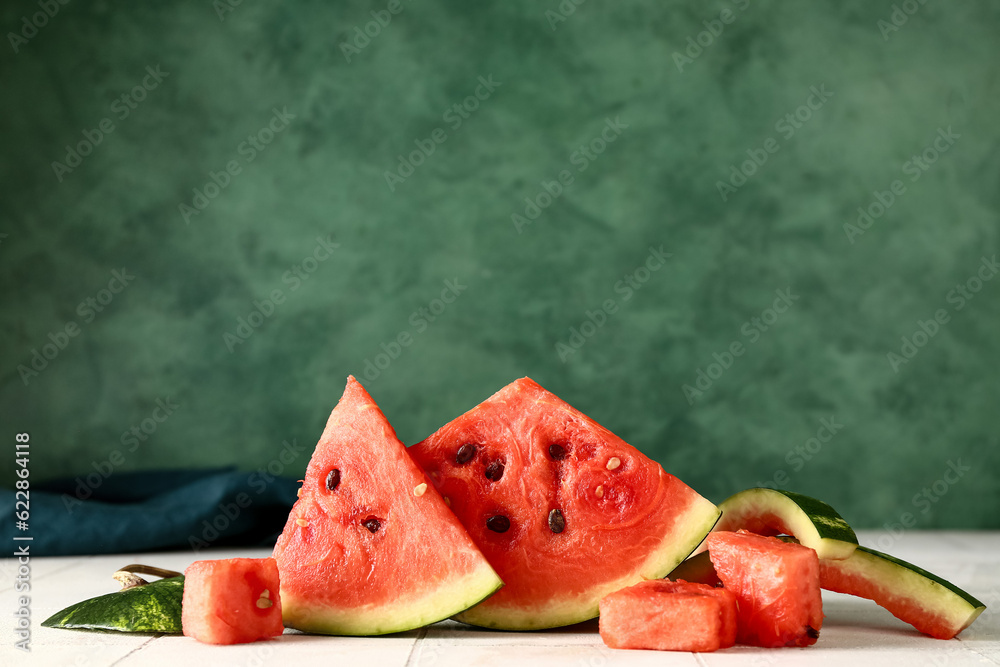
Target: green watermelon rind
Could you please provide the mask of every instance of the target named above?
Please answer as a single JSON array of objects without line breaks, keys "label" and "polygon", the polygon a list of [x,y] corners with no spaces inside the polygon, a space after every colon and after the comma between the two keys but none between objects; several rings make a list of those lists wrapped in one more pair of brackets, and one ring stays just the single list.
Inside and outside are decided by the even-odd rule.
[{"label": "green watermelon rind", "polygon": [[749,517],[773,514],[780,517],[800,543],[814,549],[819,557],[832,560],[842,560],[850,557],[857,547],[858,541],[855,532],[834,508],[822,501],[795,492],[759,487],[744,490],[733,495],[718,505],[723,514],[715,530],[736,530],[744,526],[744,521]]},{"label": "green watermelon rind", "polygon": [[[964,590],[920,567],[885,553],[859,545],[850,558],[842,560],[821,559],[821,567],[834,567],[846,575],[857,576],[868,581],[875,582],[894,597],[904,599],[912,606],[931,611],[938,618],[949,622],[954,637],[971,625],[986,608],[985,604]],[[853,592],[832,587],[821,581],[824,589],[846,594],[857,595]],[[887,608],[895,616],[905,622],[912,624],[912,620]],[[794,538],[782,537],[783,541],[796,542]],[[864,594],[858,596],[868,599]]]},{"label": "green watermelon rind", "polygon": [[951,583],[915,565],[882,552],[866,547],[861,546],[857,549],[876,558],[882,559],[896,566],[903,568],[929,580],[939,586],[943,587],[960,598],[974,609],[980,612],[986,608],[985,604],[967,592]]},{"label": "green watermelon rind", "polygon": [[528,631],[564,627],[599,617],[599,600],[609,594],[645,580],[663,578],[698,548],[717,523],[721,515],[720,511],[713,503],[699,496],[688,508],[685,514],[675,525],[670,535],[665,537],[660,548],[652,553],[641,568],[631,574],[591,590],[587,601],[574,600],[568,601],[563,605],[567,610],[563,613],[550,607],[543,614],[533,610],[510,609],[507,614],[501,610],[494,608],[481,615],[475,606],[455,616],[454,619],[469,625],[499,630]]},{"label": "green watermelon rind", "polygon": [[[898,618],[939,639],[950,639],[971,625],[986,608],[984,604],[962,589],[913,564],[867,547],[858,547],[853,556],[847,560],[822,562],[821,566],[837,568],[844,576],[853,576],[872,582],[889,596],[885,604],[878,600],[873,600]],[[907,618],[909,609],[919,610],[934,617],[936,625],[929,627],[919,627],[920,616]],[[858,594],[849,590],[840,590],[823,581],[825,589],[848,594]],[[942,635],[933,631],[942,631],[948,629]]]},{"label": "green watermelon rind", "polygon": [[368,609],[348,609],[336,617],[330,609],[315,609],[282,590],[283,620],[285,626],[309,633],[348,636],[376,636],[409,631],[447,619],[487,599],[502,587],[503,583],[491,567],[484,563],[478,570],[455,581],[445,583],[437,582],[423,600],[408,599],[399,601],[397,605],[383,605],[373,606]]},{"label": "green watermelon rind", "polygon": [[57,612],[41,623],[43,627],[150,634],[182,634],[182,604],[184,577],[180,576],[161,580],[145,585],[127,589],[82,601]]},{"label": "green watermelon rind", "polygon": [[693,583],[701,583],[712,586],[719,585],[719,580],[707,550],[691,556],[680,563],[665,577],[673,581],[682,580]]}]

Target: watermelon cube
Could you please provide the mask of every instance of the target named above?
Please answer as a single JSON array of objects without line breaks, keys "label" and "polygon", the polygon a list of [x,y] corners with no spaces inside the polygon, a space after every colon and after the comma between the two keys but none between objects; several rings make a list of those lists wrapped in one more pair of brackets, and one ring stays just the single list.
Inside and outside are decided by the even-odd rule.
[{"label": "watermelon cube", "polygon": [[604,642],[611,648],[701,652],[710,652],[733,645],[736,621],[735,598],[730,592],[699,584],[658,580],[649,580],[605,596],[600,603],[599,631]]},{"label": "watermelon cube", "polygon": [[742,530],[737,532],[722,531],[710,533],[707,540],[710,557],[725,588],[734,593],[737,601],[737,642],[759,647],[807,646],[816,643],[823,618],[819,573],[819,561],[815,550],[797,544],[787,543],[773,537],[760,536]]},{"label": "watermelon cube", "polygon": [[721,617],[720,642],[720,648],[732,647],[735,643],[737,631],[737,603],[735,595],[730,591],[723,588],[680,580],[669,580],[665,579],[647,581],[637,585],[645,587],[650,590],[664,593],[699,594],[713,597],[719,600]]},{"label": "watermelon cube", "polygon": [[246,643],[283,634],[281,606],[279,594],[279,576],[276,561],[272,558],[257,559],[236,558],[234,559],[197,561],[187,568],[185,575],[182,609],[182,625],[184,635],[212,644],[229,644]]}]

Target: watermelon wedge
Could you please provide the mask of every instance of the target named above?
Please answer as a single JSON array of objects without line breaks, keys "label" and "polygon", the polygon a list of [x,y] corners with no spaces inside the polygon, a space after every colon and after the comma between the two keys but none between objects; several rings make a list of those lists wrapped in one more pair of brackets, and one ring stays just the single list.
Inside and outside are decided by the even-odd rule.
[{"label": "watermelon wedge", "polygon": [[814,549],[820,558],[835,559],[848,558],[856,549],[858,542],[855,532],[840,515],[829,505],[819,500],[797,493],[766,488],[750,488],[733,495],[718,505],[723,514],[715,528],[716,531],[733,531],[744,529],[759,535],[774,536],[783,534],[795,536],[801,544]]},{"label": "watermelon wedge", "polygon": [[307,468],[301,494],[273,551],[281,575],[281,595],[285,625],[308,632],[351,635],[375,635],[408,630],[447,618],[486,598],[503,584],[423,472],[410,457],[376,403],[353,377],[349,377],[343,396],[334,409]]},{"label": "watermelon wedge", "polygon": [[859,546],[852,556],[845,560],[820,560],[820,582],[824,589],[870,599],[921,632],[937,639],[951,639],[974,622],[985,609],[984,604],[958,587],[914,565],[881,552]]},{"label": "watermelon wedge", "polygon": [[633,447],[528,378],[515,381],[409,450],[415,460],[423,467],[506,585],[496,595],[455,617],[470,625],[521,631],[574,624],[598,615],[598,603],[605,595],[645,579],[662,578],[697,547],[719,516],[715,506]]},{"label": "watermelon wedge", "polygon": [[800,545],[743,531],[733,532],[713,532],[707,538],[709,553],[724,587],[736,595],[738,607],[737,641],[742,644],[771,648],[787,646],[807,646],[816,643],[823,620],[818,558],[814,550]]}]

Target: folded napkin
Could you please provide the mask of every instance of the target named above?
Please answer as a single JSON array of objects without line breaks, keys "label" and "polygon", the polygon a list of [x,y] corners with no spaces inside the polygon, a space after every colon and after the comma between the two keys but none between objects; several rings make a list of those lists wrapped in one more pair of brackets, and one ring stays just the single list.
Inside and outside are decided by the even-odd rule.
[{"label": "folded napkin", "polygon": [[[3,521],[6,544],[29,545],[31,556],[55,556],[118,553],[180,549],[200,550],[218,546],[272,546],[282,529],[296,497],[299,484],[296,480],[261,473],[226,468],[207,470],[164,470],[113,474],[92,490],[82,478],[56,480],[32,485],[30,491],[30,515],[28,530],[19,530],[13,518]],[[0,513],[5,517],[14,517],[14,492],[9,490],[0,501]],[[10,541],[13,536],[32,536],[32,541]]]}]

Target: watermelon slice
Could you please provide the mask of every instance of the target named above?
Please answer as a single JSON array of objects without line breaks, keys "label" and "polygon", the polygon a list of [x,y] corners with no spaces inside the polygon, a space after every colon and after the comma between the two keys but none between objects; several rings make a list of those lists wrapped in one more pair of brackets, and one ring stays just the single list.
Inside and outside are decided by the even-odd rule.
[{"label": "watermelon slice", "polygon": [[937,639],[951,639],[974,622],[985,609],[984,604],[958,587],[914,565],[875,550],[859,546],[852,556],[845,560],[820,560],[820,583],[824,589],[871,599],[900,619],[912,625],[921,632]]},{"label": "watermelon slice", "polygon": [[674,651],[711,652],[721,648],[723,606],[718,598],[694,593],[670,593],[639,584],[605,596],[600,602],[600,616],[599,629],[602,639],[607,646],[618,649],[644,649]]},{"label": "watermelon slice", "polygon": [[495,596],[455,617],[472,625],[511,630],[541,629],[576,623],[597,616],[599,601],[607,594],[643,580],[662,577],[695,549],[718,519],[717,507],[634,448],[527,377],[514,382],[409,450],[417,462],[423,467],[506,585]]},{"label": "watermelon slice", "polygon": [[853,553],[858,543],[856,534],[843,518],[829,505],[819,500],[797,493],[766,488],[750,488],[733,495],[718,505],[723,514],[715,528],[716,531],[732,531],[744,529],[759,535],[775,536],[782,534],[795,536],[801,544],[814,549],[820,558],[835,559],[846,559]]},{"label": "watermelon slice", "polygon": [[409,630],[452,616],[492,594],[502,583],[420,468],[412,460],[375,402],[353,377],[349,377],[343,397],[334,409],[307,468],[301,494],[273,551],[281,574],[281,593],[285,625],[308,632],[351,635],[375,635]]},{"label": "watermelon slice", "polygon": [[197,561],[185,570],[182,609],[183,634],[209,644],[229,644],[246,643],[281,635],[283,631],[278,569],[274,559],[233,558],[235,559]]},{"label": "watermelon slice", "polygon": [[735,532],[713,532],[707,538],[710,557],[725,587],[736,595],[738,607],[737,642],[768,648],[787,646],[807,646],[816,642],[823,619],[818,557],[813,549],[744,531]]}]

